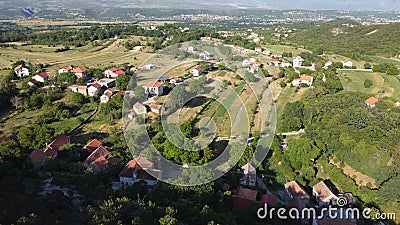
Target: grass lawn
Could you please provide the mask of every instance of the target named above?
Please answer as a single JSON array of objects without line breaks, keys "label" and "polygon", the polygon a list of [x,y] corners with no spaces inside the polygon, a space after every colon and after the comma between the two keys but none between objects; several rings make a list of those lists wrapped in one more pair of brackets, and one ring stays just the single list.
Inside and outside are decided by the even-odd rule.
[{"label": "grass lawn", "polygon": [[[384,74],[370,72],[348,71],[340,71],[339,76],[345,90],[345,91],[356,92],[360,92],[378,96],[379,97],[392,97],[397,100],[400,100],[400,82],[398,77]],[[367,79],[373,80],[374,85],[368,88],[364,87],[364,81]]]},{"label": "grass lawn", "polygon": [[294,56],[295,55],[299,55],[302,52],[310,52],[309,50],[298,48],[292,46],[282,45],[265,45],[262,47],[270,51],[275,52],[282,54],[284,52],[292,52]]}]

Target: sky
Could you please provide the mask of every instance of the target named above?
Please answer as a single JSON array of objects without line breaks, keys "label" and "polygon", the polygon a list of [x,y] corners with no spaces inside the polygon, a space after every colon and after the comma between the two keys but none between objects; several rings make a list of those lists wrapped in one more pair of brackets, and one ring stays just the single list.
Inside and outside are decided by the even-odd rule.
[{"label": "sky", "polygon": [[279,8],[286,9],[307,9],[316,10],[320,9],[325,10],[333,10],[331,9],[340,10],[385,10],[400,11],[400,0],[318,0],[271,0],[260,0],[260,2],[265,2],[265,3]]}]

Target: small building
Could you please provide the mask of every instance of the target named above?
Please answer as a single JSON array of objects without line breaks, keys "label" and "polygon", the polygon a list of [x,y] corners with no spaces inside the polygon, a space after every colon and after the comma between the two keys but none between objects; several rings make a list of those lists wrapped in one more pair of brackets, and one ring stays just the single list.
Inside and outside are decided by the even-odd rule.
[{"label": "small building", "polygon": [[170,83],[175,85],[181,82],[181,78],[178,76],[174,76],[176,77],[171,78],[169,82]]},{"label": "small building", "polygon": [[262,48],[260,47],[255,47],[255,52],[260,53],[262,52]]},{"label": "small building", "polygon": [[104,93],[100,98],[100,102],[102,103],[106,103],[110,100],[114,93],[115,92],[111,89],[107,89]]},{"label": "small building", "polygon": [[304,75],[302,76],[298,79],[296,79],[292,81],[292,85],[296,87],[296,86],[300,86],[301,84],[305,84],[309,86],[312,86],[314,79],[312,76]]},{"label": "small building", "polygon": [[88,150],[92,152],[93,151],[100,147],[101,145],[102,147],[102,142],[97,139],[95,139],[91,141],[83,147],[83,148]]},{"label": "small building", "polygon": [[107,69],[104,73],[107,78],[116,78],[118,77],[126,74],[124,70],[122,68],[118,68],[112,67],[114,68]]},{"label": "small building", "polygon": [[270,61],[271,65],[275,66],[279,66],[280,62],[279,59],[275,58],[271,58]]},{"label": "small building", "polygon": [[119,175],[120,179],[120,182],[126,185],[131,185],[137,182],[144,181],[147,185],[152,186],[156,185],[157,179],[162,179],[162,171],[160,170],[154,169],[154,163],[150,162],[148,158],[144,157],[138,157],[128,162],[124,168],[120,173]]},{"label": "small building", "polygon": [[142,86],[145,90],[146,93],[152,95],[159,95],[163,94],[164,83],[163,82],[155,81],[154,82],[150,82]]},{"label": "small building", "polygon": [[189,46],[187,50],[189,53],[194,53],[194,47],[193,46]]},{"label": "small building", "polygon": [[71,66],[67,66],[58,70],[59,75],[60,74],[63,73],[72,72],[74,68],[72,65]]},{"label": "small building", "polygon": [[32,80],[29,80],[28,84],[27,82],[28,86],[32,87],[37,85],[38,83],[39,82],[34,79],[30,79]]},{"label": "small building", "polygon": [[200,53],[199,56],[200,58],[206,61],[210,60],[210,53],[208,51],[204,51]]},{"label": "small building", "polygon": [[32,79],[36,80],[38,82],[44,83],[44,82],[49,80],[49,77],[47,73],[44,72],[40,72],[42,73],[39,73],[32,77]]},{"label": "small building", "polygon": [[371,108],[374,108],[379,101],[380,100],[375,97],[371,97],[369,98],[365,101],[365,103],[366,105]]},{"label": "small building", "polygon": [[149,106],[150,110],[154,113],[159,114],[163,113],[164,109],[165,108],[161,105],[159,105],[153,103],[149,104]]},{"label": "small building", "polygon": [[92,85],[88,88],[87,87],[88,93],[88,95],[93,97],[94,96],[99,92],[101,91],[102,86],[100,84],[96,83]]},{"label": "small building", "polygon": [[101,84],[100,85],[108,88],[112,88],[116,86],[116,80],[114,79],[109,79],[103,78],[105,79],[101,79],[95,83]]},{"label": "small building", "polygon": [[281,63],[281,67],[290,67],[291,65],[292,64],[286,61],[285,61]]},{"label": "small building", "polygon": [[137,102],[133,105],[133,109],[137,115],[142,115],[147,113],[147,111],[146,107],[141,104],[142,103]]},{"label": "small building", "polygon": [[105,147],[101,146],[94,151],[90,154],[84,162],[84,166],[87,167],[92,167],[94,171],[99,172],[104,170],[114,163],[117,163],[121,161],[118,157],[109,157],[109,152]]},{"label": "small building", "polygon": [[339,197],[335,194],[331,188],[329,187],[328,186],[325,181],[322,181],[317,184],[313,186],[313,196],[318,204],[318,205],[323,206],[336,205]]},{"label": "small building", "polygon": [[285,193],[287,197],[285,197],[286,205],[290,208],[295,208],[301,211],[305,208],[310,204],[310,196],[305,190],[302,186],[295,181],[293,181],[285,184]]},{"label": "small building", "polygon": [[332,66],[333,64],[333,62],[331,61],[326,62],[324,65],[325,70],[326,69]]},{"label": "small building", "polygon": [[240,183],[241,185],[254,187],[256,184],[256,169],[249,163],[248,163],[241,168],[242,172],[242,178],[240,179]]},{"label": "small building", "polygon": [[189,72],[194,76],[197,77],[201,75],[202,75],[203,71],[204,70],[200,67],[197,67],[193,69]]},{"label": "small building", "polygon": [[353,67],[353,65],[352,61],[348,60],[345,60],[341,61],[343,65],[343,67],[348,67],[349,68]]},{"label": "small building", "polygon": [[88,94],[88,88],[85,84],[85,86],[77,86],[77,92],[85,96],[89,95]]},{"label": "small building", "polygon": [[293,67],[297,68],[302,67],[302,65],[304,61],[305,60],[301,58],[303,57],[298,56],[294,58],[293,61]]},{"label": "small building", "polygon": [[396,102],[395,104],[394,102],[394,107],[400,107],[400,102]]},{"label": "small building", "polygon": [[16,67],[15,66],[14,72],[17,76],[17,77],[21,78],[26,77],[30,75],[30,71],[29,68],[24,65],[21,64]]},{"label": "small building", "polygon": [[78,79],[81,78],[85,78],[87,75],[87,69],[83,67],[77,67],[75,68],[71,71],[71,72],[75,74],[75,75]]}]

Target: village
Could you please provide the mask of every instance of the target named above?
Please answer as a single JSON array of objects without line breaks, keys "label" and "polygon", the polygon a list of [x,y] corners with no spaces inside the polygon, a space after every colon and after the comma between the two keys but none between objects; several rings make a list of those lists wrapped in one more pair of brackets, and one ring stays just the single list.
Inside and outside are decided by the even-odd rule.
[{"label": "village", "polygon": [[[259,175],[256,169],[248,162],[240,170],[240,178],[236,184],[223,182],[220,189],[233,192],[233,204],[239,209],[243,209],[255,203],[261,207],[265,204],[274,207],[296,208],[300,211],[308,207],[313,207],[320,210],[324,207],[342,205],[338,204],[339,199],[345,199],[349,207],[355,206],[356,202],[351,193],[339,193],[334,185],[328,180],[323,180],[308,189],[313,193],[308,193],[302,185],[295,181],[290,181],[285,184],[283,189],[271,192],[265,183],[263,175]],[[118,78],[132,75],[138,71],[156,70],[164,65],[147,64],[139,67],[129,65],[128,67],[110,67],[103,71],[103,77],[97,78],[90,75],[86,67],[69,65],[59,69],[57,75],[68,74],[73,74],[77,80],[84,80],[79,84],[69,85],[66,90],[86,96],[93,97],[102,104],[107,104],[114,95],[135,95],[134,91],[127,90],[127,86],[123,89],[116,89]],[[312,88],[315,78],[308,74],[300,74],[303,70],[316,71],[316,65],[305,60],[300,56],[285,57],[281,54],[275,53],[261,47],[251,50],[236,46],[229,46],[236,50],[234,57],[244,58],[239,65],[255,76],[262,76],[262,68],[272,67],[278,70],[286,68],[293,68],[297,75],[290,81],[280,86],[291,88]],[[187,79],[203,77],[209,74],[199,65],[194,65],[187,73],[170,77],[161,76],[156,80],[141,85],[147,97],[141,101],[133,102],[129,119],[134,119],[138,116],[152,114],[151,118],[162,114],[165,110],[164,105],[156,100],[158,96],[165,96],[174,86],[179,85]],[[136,183],[143,182],[151,189],[163,175],[163,171],[157,168],[157,163],[146,157],[141,156],[130,160],[120,172],[114,175],[119,177],[119,183],[113,182],[113,190],[117,190]],[[109,154],[114,150],[109,146],[103,145],[102,140],[92,139],[81,149],[87,157],[82,163],[86,168],[90,168],[96,173],[101,173],[114,165],[122,162],[121,158]],[[44,150],[36,149],[29,155],[29,159],[36,169],[40,169],[46,167],[47,158],[54,158],[58,156],[58,152],[66,145],[73,144],[74,138],[65,134],[60,134],[48,144]],[[28,79],[28,86],[33,87],[50,88],[54,87],[53,81],[54,77],[44,72],[31,71],[26,65],[21,64],[14,68],[15,75],[21,79]],[[207,63],[211,68],[217,67],[220,62],[215,62],[215,56],[207,51],[198,51],[197,47],[190,46],[186,49],[188,53],[198,55],[198,59]],[[326,70],[333,66],[340,70],[365,70],[356,68],[350,60],[343,60],[339,62],[327,61],[324,66]],[[334,224],[334,219],[325,216],[315,220],[312,224]],[[365,100],[365,105],[370,108],[374,108],[379,101],[375,96]],[[340,224],[357,225],[357,220],[353,218],[340,218]],[[203,37],[202,42],[208,42],[212,41],[211,37]],[[290,148],[284,141],[280,148]],[[217,47],[223,44],[217,41],[212,44]],[[2,141],[10,140],[14,137],[3,137]],[[327,77],[323,76],[321,82],[326,82]],[[310,220],[303,220],[304,224],[308,224]],[[396,102],[394,106],[399,107],[400,103]],[[158,174],[158,177],[154,177],[149,174]],[[263,76],[270,76],[269,72]],[[257,38],[255,33],[251,35]],[[233,191],[231,187],[236,187]],[[261,62],[258,58],[262,58]]]}]

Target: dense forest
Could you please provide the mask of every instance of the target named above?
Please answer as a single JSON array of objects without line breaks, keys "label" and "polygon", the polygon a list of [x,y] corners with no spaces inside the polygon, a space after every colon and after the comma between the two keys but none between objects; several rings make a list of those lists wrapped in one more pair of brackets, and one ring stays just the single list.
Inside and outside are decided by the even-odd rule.
[{"label": "dense forest", "polygon": [[315,26],[302,32],[297,33],[289,39],[290,41],[300,46],[313,50],[322,49],[326,52],[344,55],[356,59],[366,55],[378,55],[388,57],[392,57],[398,55],[400,46],[398,40],[400,37],[400,24],[396,23],[384,25],[379,25],[363,26],[351,20],[339,19],[330,22],[324,23],[318,26]]}]

